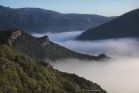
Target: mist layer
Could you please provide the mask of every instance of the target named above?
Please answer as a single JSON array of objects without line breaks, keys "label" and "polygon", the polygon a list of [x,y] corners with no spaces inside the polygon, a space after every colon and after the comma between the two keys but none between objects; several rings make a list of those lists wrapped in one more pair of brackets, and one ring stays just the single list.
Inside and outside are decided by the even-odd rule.
[{"label": "mist layer", "polygon": [[[50,40],[61,45],[77,52],[90,54],[91,55],[99,55],[100,53],[104,53],[109,56],[113,58],[112,59],[108,61],[103,61],[99,62],[82,60],[72,59],[68,59],[58,60],[54,63],[55,62],[51,62],[51,63],[54,67],[55,68],[60,70],[61,71],[65,72],[74,73],[80,76],[97,83],[101,85],[103,89],[107,90],[108,93],[139,93],[139,87],[138,89],[139,83],[138,79],[139,77],[139,73],[138,75],[139,69],[139,43],[138,39],[134,38],[111,39],[107,40],[91,41],[76,41],[72,40],[78,35],[81,34],[82,31],[78,32],[58,33],[45,33],[49,36]],[[42,37],[44,35],[43,33]]]}]

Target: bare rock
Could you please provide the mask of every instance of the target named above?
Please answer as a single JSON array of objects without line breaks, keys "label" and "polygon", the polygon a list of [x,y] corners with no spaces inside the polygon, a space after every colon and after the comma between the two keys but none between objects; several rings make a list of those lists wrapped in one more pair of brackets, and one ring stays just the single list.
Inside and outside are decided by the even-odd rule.
[{"label": "bare rock", "polygon": [[16,30],[18,31],[13,32],[8,40],[8,44],[11,45],[12,45],[12,43],[16,38],[20,36],[22,31],[20,30]]},{"label": "bare rock", "polygon": [[50,44],[50,41],[48,37],[49,36],[44,36],[43,39],[44,37],[43,46],[49,45],[47,44]]},{"label": "bare rock", "polygon": [[98,61],[99,60],[110,59],[110,57],[108,57],[108,56],[104,54],[101,54],[97,56]]}]

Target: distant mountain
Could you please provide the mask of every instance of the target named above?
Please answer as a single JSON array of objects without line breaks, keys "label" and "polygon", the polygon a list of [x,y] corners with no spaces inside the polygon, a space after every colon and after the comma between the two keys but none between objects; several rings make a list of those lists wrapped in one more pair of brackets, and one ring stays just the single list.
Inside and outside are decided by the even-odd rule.
[{"label": "distant mountain", "polygon": [[92,56],[90,55],[77,53],[73,51],[61,46],[50,41],[48,37],[46,36],[39,38],[34,37],[21,30],[17,29],[13,29],[15,30],[1,31],[0,32],[0,44],[6,44],[8,45],[13,49],[17,50],[22,53],[26,54],[32,58],[42,60],[47,58],[48,59],[53,60],[69,58],[85,59],[88,60],[101,60],[109,57],[105,56],[107,55],[102,54],[98,56]]},{"label": "distant mountain", "polygon": [[42,9],[38,8],[27,8],[13,9],[8,7],[0,6],[0,30],[15,29],[22,29],[28,32],[42,33],[47,32],[56,32],[73,31],[86,30],[86,29],[94,27],[109,21],[115,18],[116,17],[106,17],[97,15],[81,14],[61,14],[61,13],[49,10]]},{"label": "distant mountain", "polygon": [[85,92],[91,93],[87,91],[90,90],[91,90],[98,93],[108,93],[100,87],[101,86],[97,84],[78,76],[74,74],[72,74],[61,72],[55,69],[48,63],[43,62],[41,61],[37,61],[32,59],[26,55],[21,53],[17,51],[12,49],[6,45],[4,45],[0,44],[0,93],[87,93]]},{"label": "distant mountain", "polygon": [[135,37],[139,37],[139,9],[135,9],[135,10],[129,12],[124,14],[124,15],[121,16],[114,19],[99,26],[94,28],[89,29],[84,32],[75,39],[78,40],[96,40],[105,39],[120,38]]}]

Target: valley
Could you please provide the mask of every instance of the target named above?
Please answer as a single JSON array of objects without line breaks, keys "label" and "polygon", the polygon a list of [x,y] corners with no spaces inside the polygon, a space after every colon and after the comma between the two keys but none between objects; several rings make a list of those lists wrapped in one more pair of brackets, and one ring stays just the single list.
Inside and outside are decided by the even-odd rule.
[{"label": "valley", "polygon": [[139,29],[139,6],[138,8],[139,0],[126,0],[128,1],[120,0],[107,0],[104,2],[97,0],[76,0],[76,2],[73,0],[68,1],[62,0],[53,0],[55,1],[48,0],[44,0],[40,1],[36,0],[33,1],[29,0],[20,1],[16,0],[8,1],[10,0],[1,0],[0,3],[0,93],[139,93],[139,80],[138,82],[139,74]]}]

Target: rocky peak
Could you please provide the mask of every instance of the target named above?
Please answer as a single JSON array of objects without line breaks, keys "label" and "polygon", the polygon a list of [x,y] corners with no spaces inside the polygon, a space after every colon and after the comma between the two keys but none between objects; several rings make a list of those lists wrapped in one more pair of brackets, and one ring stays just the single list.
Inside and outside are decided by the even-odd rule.
[{"label": "rocky peak", "polygon": [[20,30],[16,30],[18,31],[13,32],[9,38],[8,40],[8,44],[11,45],[12,45],[12,43],[16,38],[20,36],[22,31]]},{"label": "rocky peak", "polygon": [[97,59],[100,60],[106,59],[110,59],[110,57],[108,57],[108,56],[104,54],[101,54],[97,56]]},{"label": "rocky peak", "polygon": [[43,46],[45,46],[51,43],[50,42],[50,41],[47,35],[43,37]]}]

